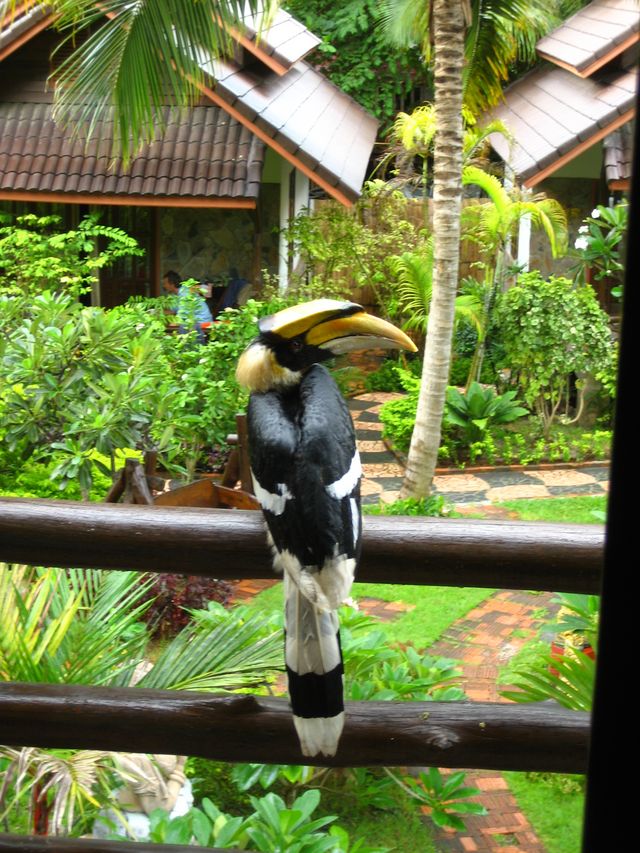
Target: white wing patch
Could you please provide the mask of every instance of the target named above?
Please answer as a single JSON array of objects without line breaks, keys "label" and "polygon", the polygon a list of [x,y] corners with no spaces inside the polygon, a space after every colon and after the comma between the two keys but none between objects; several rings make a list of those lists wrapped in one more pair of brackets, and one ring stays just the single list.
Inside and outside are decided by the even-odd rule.
[{"label": "white wing patch", "polygon": [[350,498],[350,507],[352,523],[352,536],[354,549],[357,544],[360,534],[360,514],[355,498]]},{"label": "white wing patch", "polygon": [[332,497],[339,500],[351,494],[358,482],[362,474],[360,459],[357,450],[353,457],[348,471],[338,480],[326,487],[327,493]]},{"label": "white wing patch", "polygon": [[252,478],[255,495],[259,502],[263,510],[267,510],[274,515],[278,516],[283,514],[288,500],[294,499],[286,484],[276,484],[277,493],[272,493],[263,488],[259,483],[252,472]]}]

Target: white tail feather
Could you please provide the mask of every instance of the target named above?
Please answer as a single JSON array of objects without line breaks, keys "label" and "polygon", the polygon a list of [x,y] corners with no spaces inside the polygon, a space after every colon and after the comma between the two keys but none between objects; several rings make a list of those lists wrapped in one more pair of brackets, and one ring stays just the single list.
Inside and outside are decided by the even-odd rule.
[{"label": "white tail feather", "polygon": [[327,756],[335,755],[344,724],[344,712],[332,718],[304,718],[293,716],[294,723],[300,742],[301,750],[304,755],[310,757],[320,754]]}]

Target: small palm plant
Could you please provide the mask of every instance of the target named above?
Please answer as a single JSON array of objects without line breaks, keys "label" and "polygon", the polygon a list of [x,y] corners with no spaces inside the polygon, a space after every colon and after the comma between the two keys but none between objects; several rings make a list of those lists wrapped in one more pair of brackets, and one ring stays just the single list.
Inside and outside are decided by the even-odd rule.
[{"label": "small palm plant", "polygon": [[473,382],[467,391],[463,394],[456,388],[450,386],[447,390],[445,416],[447,421],[461,429],[465,439],[469,443],[480,440],[492,425],[508,423],[530,413],[515,400],[516,392],[510,391],[498,396],[493,388],[483,388],[478,382]]},{"label": "small palm plant", "polygon": [[[145,659],[148,637],[146,626],[139,620],[152,601],[144,601],[152,579],[142,581],[138,572],[39,568],[0,563],[0,681],[79,684],[125,687],[132,686],[205,691],[232,691],[262,684],[281,667],[281,632],[266,618],[239,607],[228,611],[215,604],[207,611],[196,612],[194,620],[173,640],[164,647],[154,664]],[[15,803],[28,796],[32,830],[54,834],[71,830],[75,814],[97,806],[96,788],[103,802],[116,773],[121,781],[131,781],[111,752],[7,748],[0,746],[0,821],[15,810]]]},{"label": "small palm plant", "polygon": [[[402,311],[408,318],[403,325],[404,329],[426,332],[433,291],[433,269],[434,249],[433,238],[429,237],[420,251],[406,252],[391,259],[392,268],[397,278],[399,305]],[[466,321],[475,328],[479,339],[484,338],[484,328],[482,324],[482,302],[477,293],[468,292],[460,294],[456,297],[454,322]]]}]

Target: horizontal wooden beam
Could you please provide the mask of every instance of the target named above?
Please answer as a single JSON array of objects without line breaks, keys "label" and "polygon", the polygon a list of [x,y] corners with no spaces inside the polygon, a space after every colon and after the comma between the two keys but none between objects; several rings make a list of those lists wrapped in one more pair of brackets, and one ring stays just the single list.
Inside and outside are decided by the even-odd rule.
[{"label": "horizontal wooden beam", "polygon": [[[161,851],[157,843],[125,842],[87,838],[69,838],[57,836],[23,836],[12,834],[0,834],[0,853],[59,853],[160,853],[194,853],[194,847],[169,844],[162,844]],[[223,848],[211,848],[197,847],[198,853],[222,853]],[[225,848],[226,853],[230,853],[230,848]]]},{"label": "horizontal wooden beam", "polygon": [[586,769],[589,731],[589,714],[564,709],[554,703],[394,702],[347,702],[345,728],[336,757],[312,759],[302,757],[287,700],[249,695],[225,696],[199,693],[129,688],[102,688],[82,686],[8,683],[0,692],[0,729],[4,745],[182,754],[222,761],[319,765],[339,767],[374,766],[429,766],[581,773]]},{"label": "horizontal wooden beam", "polygon": [[[63,567],[91,567],[184,573],[226,579],[273,577],[261,514],[253,511],[126,505],[2,498],[0,502],[0,561]],[[603,560],[604,532],[603,526],[506,521],[388,516],[366,516],[358,581],[370,582],[598,593]]]}]

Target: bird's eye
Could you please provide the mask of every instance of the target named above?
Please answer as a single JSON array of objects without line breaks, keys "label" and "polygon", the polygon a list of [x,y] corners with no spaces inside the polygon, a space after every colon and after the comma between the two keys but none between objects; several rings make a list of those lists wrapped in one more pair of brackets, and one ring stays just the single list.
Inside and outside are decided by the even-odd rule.
[{"label": "bird's eye", "polygon": [[303,347],[303,342],[298,338],[296,338],[291,341],[290,346],[291,350],[295,353],[299,352]]}]

